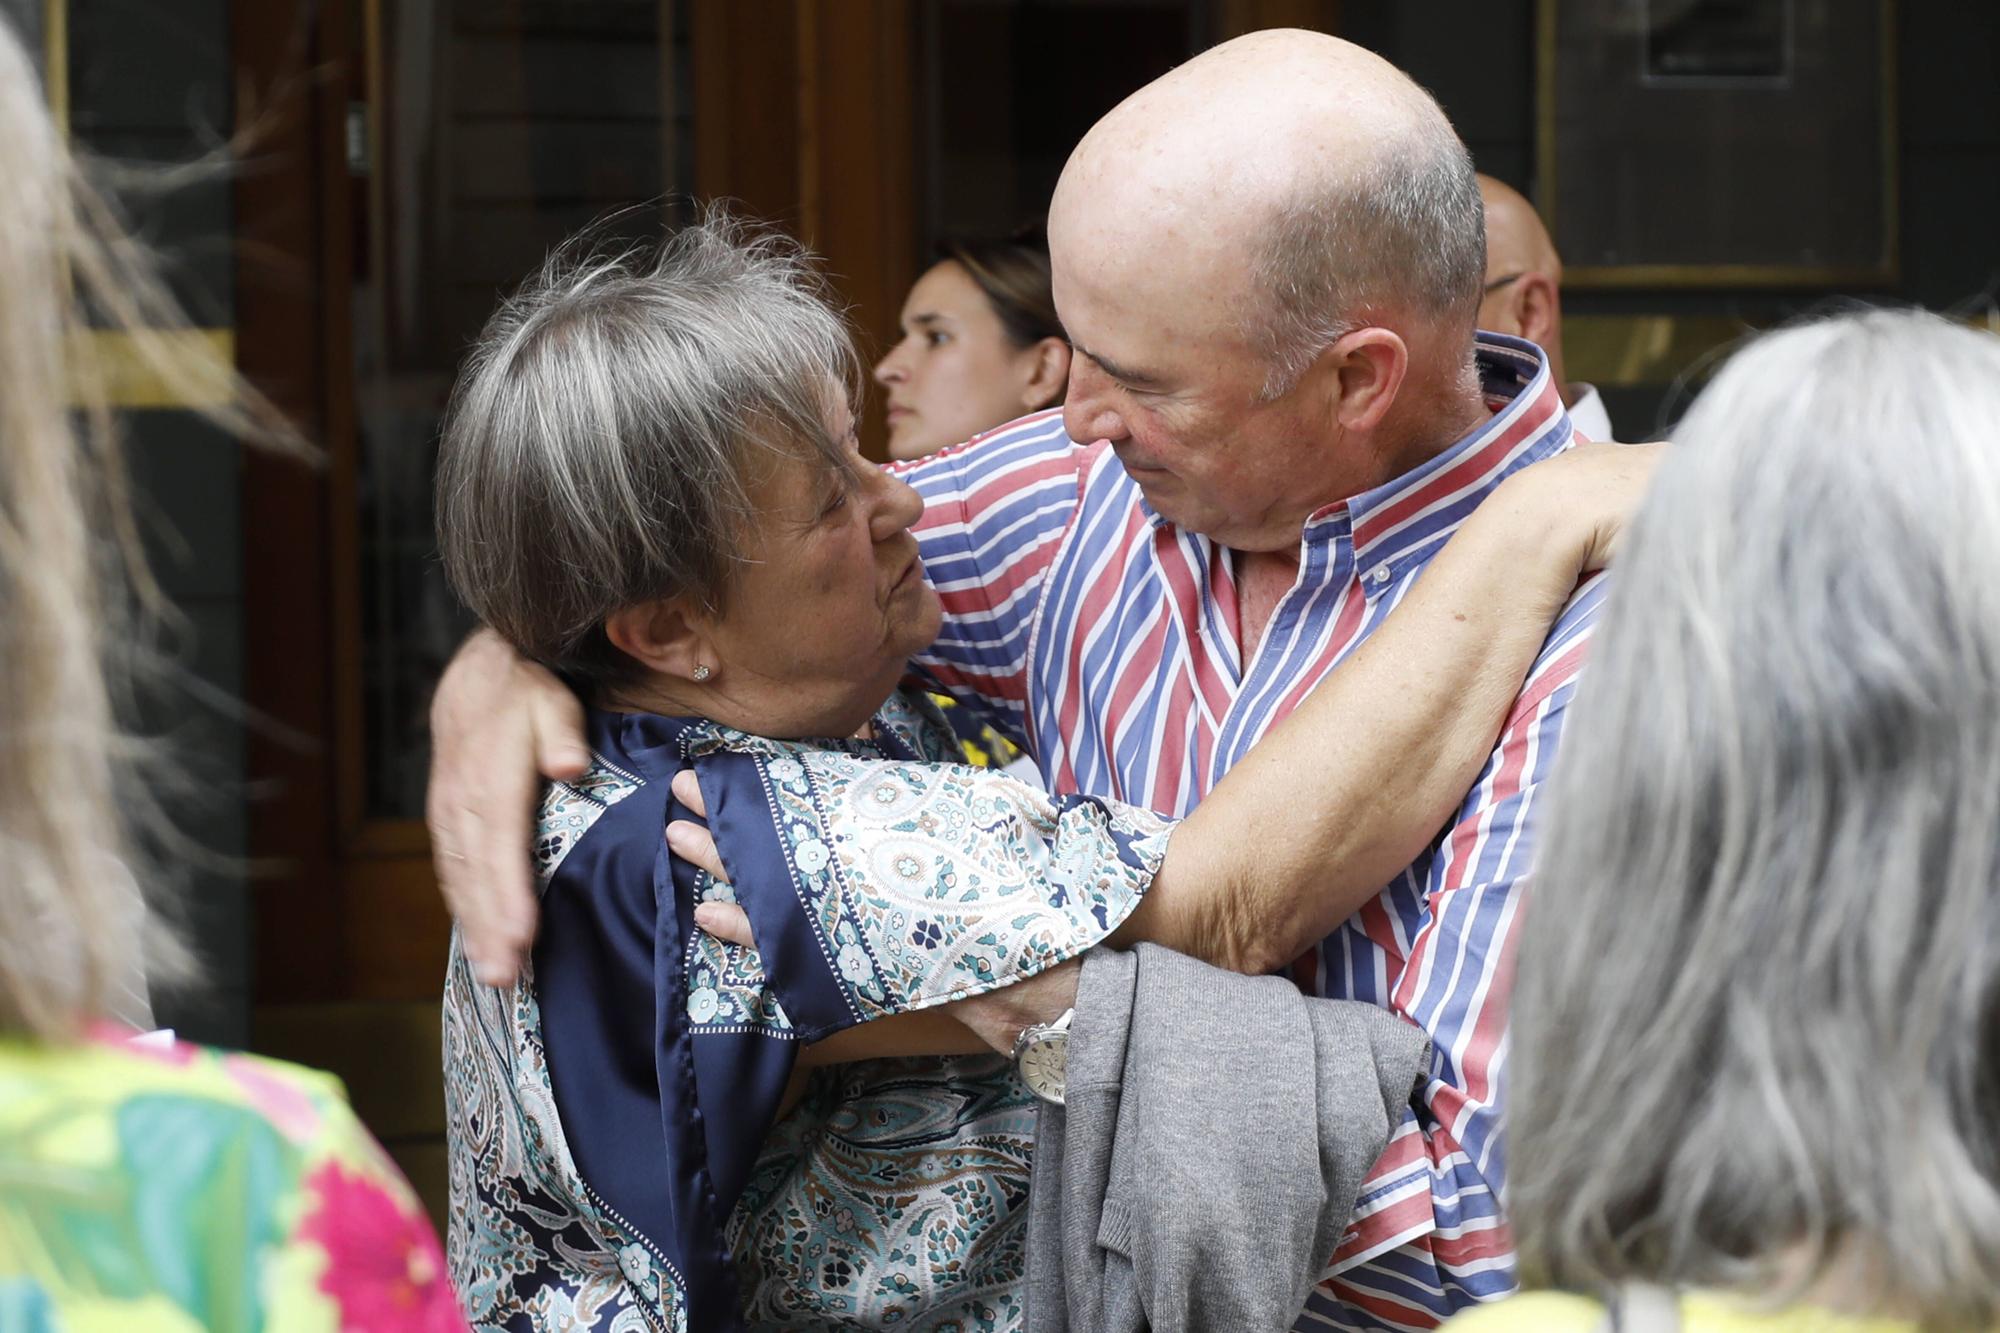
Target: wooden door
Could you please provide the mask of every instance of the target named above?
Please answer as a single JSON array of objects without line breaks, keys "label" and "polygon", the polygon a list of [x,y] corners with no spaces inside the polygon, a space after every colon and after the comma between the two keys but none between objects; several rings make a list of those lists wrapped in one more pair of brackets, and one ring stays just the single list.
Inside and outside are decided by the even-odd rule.
[{"label": "wooden door", "polygon": [[318,469],[256,456],[245,465],[246,696],[262,722],[250,740],[251,841],[261,869],[256,888],[256,1046],[341,1073],[362,1113],[435,1205],[443,1193],[437,1003],[450,925],[436,892],[421,814],[429,688],[467,623],[446,592],[431,549],[429,498],[436,424],[461,351],[493,305],[564,235],[606,210],[628,206],[616,228],[639,235],[683,217],[690,194],[733,198],[820,249],[866,340],[885,335],[914,270],[908,81],[910,0],[866,0],[832,10],[800,0],[745,4],[675,0],[289,0],[240,0],[233,15],[241,126],[255,141],[238,181],[238,362],[325,450]]}]

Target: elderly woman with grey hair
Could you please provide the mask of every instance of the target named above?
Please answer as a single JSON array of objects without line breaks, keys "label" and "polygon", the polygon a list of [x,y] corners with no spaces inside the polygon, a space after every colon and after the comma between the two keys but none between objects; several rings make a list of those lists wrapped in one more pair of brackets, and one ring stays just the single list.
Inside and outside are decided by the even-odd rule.
[{"label": "elderly woman with grey hair", "polygon": [[[1024,1207],[1035,1103],[1010,1065],[970,1036],[1022,990],[1075,983],[1059,965],[1106,939],[1188,944],[1216,928],[1189,887],[1223,888],[1248,910],[1347,916],[1431,838],[1478,770],[1536,648],[1583,570],[1599,565],[1647,468],[1591,449],[1528,469],[1482,506],[1380,631],[1183,822],[1098,798],[1054,795],[963,763],[936,710],[898,682],[939,629],[940,605],[916,556],[917,493],[858,455],[851,412],[860,374],[846,331],[796,250],[712,215],[646,258],[560,255],[489,323],[464,372],[446,426],[438,482],[441,546],[453,585],[490,627],[573,683],[589,705],[590,771],[547,793],[537,846],[544,922],[529,973],[505,991],[480,986],[455,936],[445,1008],[453,1273],[479,1326],[650,1329],[803,1326],[1019,1328]],[[703,808],[730,882],[667,853],[675,825]],[[755,947],[696,928],[740,892]]]},{"label": "elderly woman with grey hair", "polygon": [[1562,1288],[1460,1316],[1454,1330],[1991,1330],[2000,1304],[2000,338],[1925,314],[1877,312],[1823,320],[1770,335],[1736,357],[1695,404],[1636,523],[1554,783],[1553,821],[1518,959],[1506,1105],[1511,1215],[1527,1286]]}]

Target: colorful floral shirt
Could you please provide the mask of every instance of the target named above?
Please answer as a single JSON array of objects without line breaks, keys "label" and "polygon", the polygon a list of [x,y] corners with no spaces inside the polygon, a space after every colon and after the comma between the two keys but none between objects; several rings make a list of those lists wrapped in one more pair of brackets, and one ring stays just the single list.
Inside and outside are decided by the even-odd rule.
[{"label": "colorful floral shirt", "polygon": [[[959,763],[952,734],[927,699],[900,694],[875,718],[874,741],[778,742],[696,720],[593,713],[591,771],[545,799],[536,854],[544,882],[542,925],[530,973],[508,991],[478,986],[454,941],[445,1000],[451,1267],[478,1327],[599,1330],[874,1327],[1010,1330],[1020,1327],[1026,1188],[1034,1119],[1032,1102],[1002,1057],[864,1062],[818,1073],[782,1124],[777,1113],[800,1046],[866,1020],[964,999],[1033,975],[1098,943],[1136,906],[1163,858],[1170,821],[1088,797],[1055,798],[1001,774]],[[710,809],[709,825],[759,941],[756,951],[723,943],[693,928],[694,905],[735,892],[665,853],[664,823],[690,816],[672,800],[668,782],[683,767],[695,768]]]},{"label": "colorful floral shirt", "polygon": [[0,1041],[0,1328],[12,1333],[291,1333],[304,1330],[439,1333],[466,1327],[448,1282],[435,1231],[404,1179],[348,1108],[337,1080],[315,1071],[183,1045],[147,1051],[110,1039],[60,1048]]}]

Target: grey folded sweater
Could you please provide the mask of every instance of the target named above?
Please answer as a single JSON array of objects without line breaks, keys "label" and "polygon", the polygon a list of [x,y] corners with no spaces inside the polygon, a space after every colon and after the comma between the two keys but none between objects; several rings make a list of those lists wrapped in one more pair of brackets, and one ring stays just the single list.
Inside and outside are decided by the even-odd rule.
[{"label": "grey folded sweater", "polygon": [[1066,1106],[1040,1110],[1030,1193],[1026,1327],[1029,1333],[1289,1329],[1345,1230],[1356,1194],[1429,1065],[1429,1042],[1418,1028],[1372,1004],[1307,998],[1281,977],[1242,977],[1148,944],[1128,953],[1097,949],[1084,959],[1067,1059]]}]

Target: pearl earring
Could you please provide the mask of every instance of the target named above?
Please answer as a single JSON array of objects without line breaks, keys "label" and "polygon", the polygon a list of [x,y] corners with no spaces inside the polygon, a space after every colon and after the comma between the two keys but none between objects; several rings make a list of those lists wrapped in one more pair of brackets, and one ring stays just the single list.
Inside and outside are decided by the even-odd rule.
[{"label": "pearl earring", "polygon": [[693,680],[698,683],[707,681],[712,674],[709,666],[705,664],[698,664],[692,674]]}]

